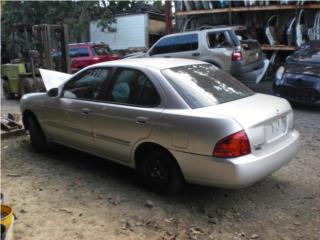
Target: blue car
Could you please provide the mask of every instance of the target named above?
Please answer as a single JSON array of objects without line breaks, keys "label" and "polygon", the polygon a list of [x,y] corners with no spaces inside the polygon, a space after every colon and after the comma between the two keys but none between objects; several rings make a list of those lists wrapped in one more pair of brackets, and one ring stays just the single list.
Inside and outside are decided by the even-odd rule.
[{"label": "blue car", "polygon": [[296,51],[292,55],[288,56],[286,60],[285,65],[281,67],[277,70],[276,75],[274,82],[274,90],[277,95],[287,99],[288,100],[295,103],[299,103],[317,106],[320,106],[320,40],[312,41],[303,45]]}]

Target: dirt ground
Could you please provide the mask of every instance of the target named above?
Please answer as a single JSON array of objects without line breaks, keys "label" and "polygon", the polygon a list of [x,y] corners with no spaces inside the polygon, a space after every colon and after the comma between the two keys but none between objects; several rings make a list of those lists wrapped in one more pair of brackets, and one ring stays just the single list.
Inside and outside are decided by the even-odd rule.
[{"label": "dirt ground", "polygon": [[2,141],[1,148],[2,165],[1,170],[1,190],[5,197],[5,203],[12,206],[17,217],[14,228],[16,240],[38,240],[106,239],[226,239],[319,239],[320,229],[320,112],[314,109],[295,108],[295,125],[301,134],[302,145],[296,157],[287,165],[264,180],[250,187],[239,190],[228,190],[191,185],[187,185],[181,194],[173,197],[162,197],[145,190],[140,176],[134,171],[84,153],[60,146],[55,147],[52,151],[39,155],[30,149],[28,136],[13,137]]}]

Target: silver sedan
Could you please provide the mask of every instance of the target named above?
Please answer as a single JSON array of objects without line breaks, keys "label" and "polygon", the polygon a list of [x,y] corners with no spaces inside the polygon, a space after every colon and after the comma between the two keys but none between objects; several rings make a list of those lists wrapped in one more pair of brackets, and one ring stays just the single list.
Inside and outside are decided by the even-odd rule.
[{"label": "silver sedan", "polygon": [[[86,68],[74,75],[56,75],[56,79],[63,81],[60,85],[51,89],[46,93],[35,93],[24,95],[21,101],[24,125],[29,130],[32,147],[37,151],[46,150],[50,142],[56,142],[140,170],[149,188],[159,193],[174,193],[180,189],[184,181],[194,183],[220,187],[235,188],[248,186],[268,176],[293,158],[299,147],[299,134],[293,127],[293,114],[290,104],[284,99],[277,97],[255,93],[226,73],[209,64],[200,61],[183,59],[150,58],[146,59],[128,59],[97,64]],[[43,78],[54,84],[55,73],[49,73],[49,77],[43,74]]]}]

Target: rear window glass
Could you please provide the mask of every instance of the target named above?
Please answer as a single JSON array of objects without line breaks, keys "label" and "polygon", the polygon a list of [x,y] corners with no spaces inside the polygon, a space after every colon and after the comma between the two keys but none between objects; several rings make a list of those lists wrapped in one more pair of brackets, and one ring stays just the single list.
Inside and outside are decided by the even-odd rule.
[{"label": "rear window glass", "polygon": [[85,57],[90,55],[89,52],[88,48],[86,47],[82,47],[80,48],[70,48],[69,50],[69,54],[71,58],[80,57]]},{"label": "rear window glass", "polygon": [[221,70],[210,64],[200,64],[198,65],[191,65],[178,67],[162,70],[162,73],[188,105],[192,108],[198,108],[216,105],[243,98],[253,95],[255,93],[228,74]]},{"label": "rear window glass", "polygon": [[106,45],[99,45],[101,46],[96,46],[92,47],[94,55],[99,55],[97,56],[106,55],[112,54],[112,50]]},{"label": "rear window glass", "polygon": [[231,42],[231,41],[228,36],[226,31],[222,31],[224,32],[209,32],[207,36],[208,38],[208,44],[210,48],[217,48],[232,47],[233,45]]}]

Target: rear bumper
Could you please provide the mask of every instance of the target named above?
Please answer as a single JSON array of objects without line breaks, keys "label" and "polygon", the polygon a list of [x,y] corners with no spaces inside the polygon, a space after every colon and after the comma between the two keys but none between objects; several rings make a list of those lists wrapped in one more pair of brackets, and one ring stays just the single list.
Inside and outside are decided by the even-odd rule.
[{"label": "rear bumper", "polygon": [[261,81],[265,74],[268,68],[269,64],[269,60],[266,59],[261,62],[253,63],[242,67],[238,67],[239,69],[239,71],[237,73],[235,69],[233,70],[234,74],[233,74],[236,78],[245,83],[258,83]]},{"label": "rear bumper", "polygon": [[184,175],[186,181],[188,182],[212,186],[228,188],[240,188],[248,186],[266,177],[290,161],[295,155],[299,147],[299,134],[297,131],[293,131],[288,134],[281,144],[276,146],[260,155],[258,154],[250,154],[239,158],[223,159],[219,159],[208,156],[201,156],[188,153],[173,151],[172,153],[176,158]]}]

